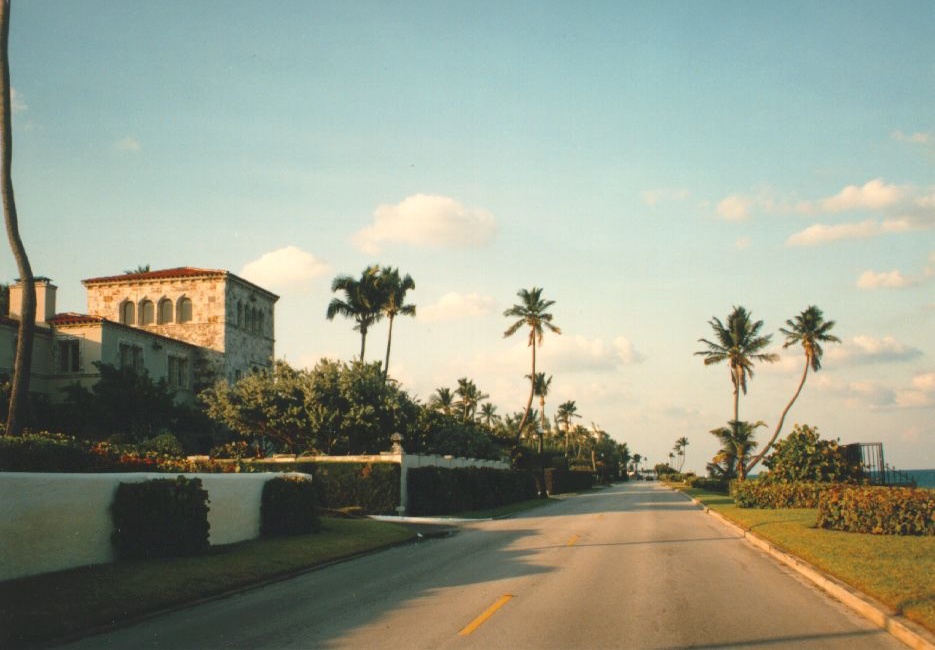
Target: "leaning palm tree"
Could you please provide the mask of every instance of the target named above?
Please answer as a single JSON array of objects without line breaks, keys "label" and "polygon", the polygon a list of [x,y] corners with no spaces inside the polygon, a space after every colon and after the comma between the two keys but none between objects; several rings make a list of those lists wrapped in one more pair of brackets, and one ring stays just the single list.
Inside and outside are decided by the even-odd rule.
[{"label": "leaning palm tree", "polygon": [[551,300],[542,300],[542,288],[534,287],[530,290],[521,289],[517,294],[522,303],[515,304],[504,312],[504,316],[517,319],[504,333],[504,337],[511,336],[524,326],[529,326],[528,346],[532,348],[532,363],[530,377],[530,391],[523,417],[518,426],[517,437],[521,434],[528,418],[535,392],[536,358],[537,345],[541,345],[545,328],[557,334],[562,334],[560,328],[552,324],[553,315],[545,311],[555,303]]},{"label": "leaning palm tree", "polygon": [[799,383],[792,397],[783,410],[771,437],[758,454],[754,457],[746,468],[748,473],[759,463],[779,436],[786,416],[802,390],[810,368],[816,372],[820,371],[823,352],[822,343],[840,342],[839,338],[829,333],[836,321],[825,321],[822,310],[813,305],[808,307],[793,319],[785,321],[788,328],[780,328],[780,332],[785,335],[784,349],[800,343],[805,354],[805,363]]},{"label": "leaning palm tree", "polygon": [[344,299],[334,298],[328,306],[326,315],[329,320],[333,320],[335,316],[340,315],[352,319],[356,322],[354,329],[361,333],[361,341],[360,362],[364,360],[367,333],[370,326],[381,319],[383,315],[381,311],[384,300],[378,280],[379,270],[377,266],[370,266],[363,271],[359,280],[347,275],[337,276],[332,283],[332,292],[343,291]]},{"label": "leaning palm tree", "polygon": [[742,481],[746,476],[746,459],[749,453],[754,449],[756,444],[753,438],[756,428],[767,425],[760,420],[755,423],[735,421],[730,421],[727,427],[723,427],[710,431],[720,440],[722,447],[713,460],[724,469],[725,478],[738,478]]},{"label": "leaning palm tree", "polygon": [[2,160],[0,164],[0,180],[5,226],[11,248],[17,267],[22,287],[22,297],[18,330],[13,362],[13,373],[6,424],[6,434],[19,435],[24,425],[22,418],[29,392],[36,313],[36,298],[34,277],[19,230],[12,177],[12,89],[10,81],[9,50],[10,0],[1,0],[0,5],[0,103],[0,140]]},{"label": "leaning palm tree", "polygon": [[735,307],[728,317],[726,326],[715,316],[709,323],[717,340],[713,342],[703,338],[698,340],[706,345],[707,349],[694,353],[705,357],[704,364],[709,365],[727,361],[733,387],[733,421],[739,421],[739,397],[741,390],[745,395],[747,391],[747,379],[753,377],[753,362],[775,362],[779,358],[777,354],[761,352],[771,341],[771,335],[761,336],[759,332],[763,325],[763,321],[752,321],[750,313],[743,307]]},{"label": "leaning palm tree", "polygon": [[388,320],[388,334],[383,377],[385,383],[388,376],[388,371],[394,320],[397,315],[416,316],[416,305],[405,303],[406,293],[415,288],[415,284],[409,273],[401,278],[397,268],[385,267],[380,271],[378,280],[383,294],[384,301],[381,308],[383,314]]},{"label": "leaning palm tree", "polygon": [[571,430],[571,418],[580,418],[581,416],[577,414],[577,407],[575,401],[569,400],[559,405],[557,410],[556,417],[557,422],[561,424],[563,429],[564,439],[565,456],[568,457],[569,441]]}]

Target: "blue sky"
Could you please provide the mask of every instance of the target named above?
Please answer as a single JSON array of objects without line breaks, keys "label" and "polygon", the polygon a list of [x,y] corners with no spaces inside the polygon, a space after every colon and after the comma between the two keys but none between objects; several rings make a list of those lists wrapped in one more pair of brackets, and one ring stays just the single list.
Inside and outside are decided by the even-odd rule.
[{"label": "blue sky", "polygon": [[[360,346],[350,323],[324,319],[332,278],[379,262],[413,275],[418,316],[395,327],[391,373],[421,399],[466,375],[490,396],[502,414],[519,410],[525,401],[529,354],[522,337],[502,338],[509,321],[502,316],[520,288],[542,287],[564,335],[547,337],[538,368],[554,377],[546,414],[562,401],[575,399],[584,425],[596,424],[654,462],[664,461],[677,437],[689,437],[688,466],[700,471],[717,449],[710,431],[732,415],[727,368],[705,367],[695,353],[711,319],[744,304],[770,333],[812,303],[822,308],[844,343],[828,347],[821,372],[811,377],[786,423],[805,422],[844,442],[884,442],[888,460],[904,468],[935,467],[935,34],[935,5],[929,2],[748,3],[744,2],[276,2],[78,2],[31,0],[13,3],[10,57],[14,93],[14,178],[22,231],[35,272],[57,282],[60,311],[86,309],[80,280],[149,264],[154,268],[194,266],[232,270],[282,295],[277,310],[277,354],[295,365],[313,365],[321,356],[350,359]],[[792,349],[774,366],[757,368],[740,416],[773,424],[795,387],[803,357]],[[381,357],[387,330],[380,324],[368,339],[368,360]],[[10,253],[0,257],[5,277],[17,276]]]}]

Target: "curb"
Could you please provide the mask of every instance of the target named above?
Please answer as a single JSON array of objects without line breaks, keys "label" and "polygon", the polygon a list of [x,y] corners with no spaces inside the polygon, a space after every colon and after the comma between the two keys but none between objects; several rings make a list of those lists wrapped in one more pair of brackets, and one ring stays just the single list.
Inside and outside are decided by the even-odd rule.
[{"label": "curb", "polygon": [[832,597],[845,605],[914,650],[935,650],[935,635],[919,625],[905,618],[890,608],[849,586],[803,560],[779,548],[751,531],[745,529],[684,492],[676,490],[685,496],[706,513],[731,529],[749,543],[795,571]]}]

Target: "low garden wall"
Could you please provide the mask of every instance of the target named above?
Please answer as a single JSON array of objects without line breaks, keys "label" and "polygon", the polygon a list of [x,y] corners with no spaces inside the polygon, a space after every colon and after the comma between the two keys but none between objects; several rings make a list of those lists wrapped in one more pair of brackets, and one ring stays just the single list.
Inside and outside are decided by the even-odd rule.
[{"label": "low garden wall", "polygon": [[[162,473],[75,474],[0,472],[0,580],[113,561],[115,557],[110,539],[113,528],[110,510],[118,484],[173,476]],[[209,495],[210,543],[215,546],[259,537],[261,496],[264,484],[279,473],[237,474],[199,474],[186,475],[200,478]]]}]

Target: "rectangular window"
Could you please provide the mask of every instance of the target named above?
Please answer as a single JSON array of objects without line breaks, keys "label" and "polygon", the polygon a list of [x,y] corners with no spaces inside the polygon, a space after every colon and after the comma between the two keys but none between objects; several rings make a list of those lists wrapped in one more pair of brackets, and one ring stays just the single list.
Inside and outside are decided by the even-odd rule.
[{"label": "rectangular window", "polygon": [[188,359],[184,357],[170,356],[168,358],[168,381],[169,385],[175,388],[187,388],[189,385],[189,378]]},{"label": "rectangular window", "polygon": [[72,373],[80,371],[80,347],[78,339],[58,340],[58,370],[62,373]]},{"label": "rectangular window", "polygon": [[129,368],[138,372],[144,370],[143,359],[143,351],[142,346],[124,343],[120,343],[119,348],[119,360],[121,368]]}]

